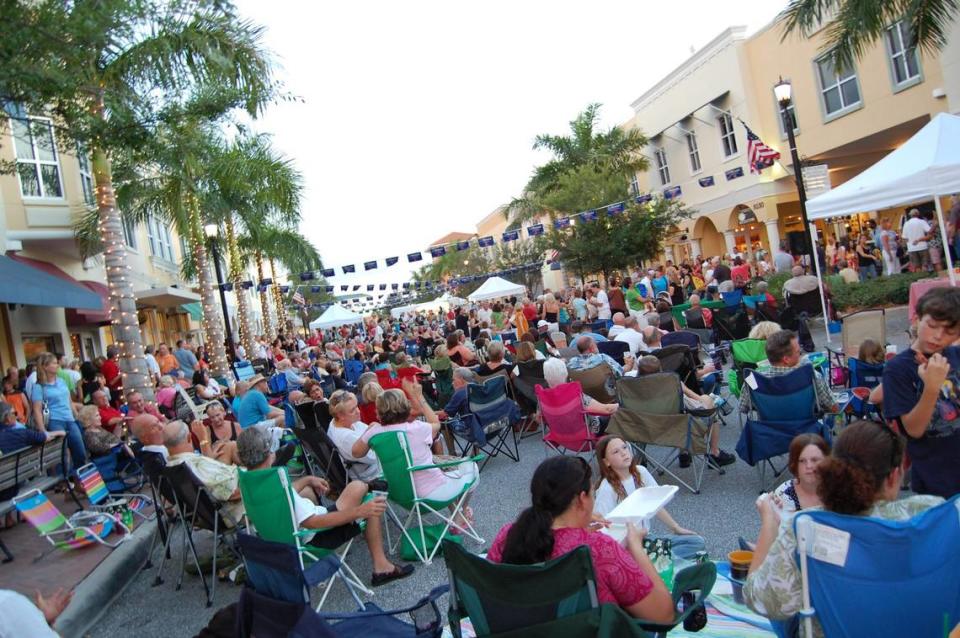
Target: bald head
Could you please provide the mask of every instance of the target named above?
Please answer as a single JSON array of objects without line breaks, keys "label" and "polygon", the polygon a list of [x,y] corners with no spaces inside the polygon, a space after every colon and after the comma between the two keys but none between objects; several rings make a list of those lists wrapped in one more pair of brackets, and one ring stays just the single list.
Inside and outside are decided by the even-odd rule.
[{"label": "bald head", "polygon": [[624,320],[624,324],[623,324],[626,329],[630,329],[637,330],[639,323],[637,318],[632,315],[628,315]]},{"label": "bald head", "polygon": [[646,326],[642,332],[643,342],[648,346],[659,346],[660,342],[660,332],[655,326]]},{"label": "bald head", "polygon": [[615,312],[612,318],[613,324],[621,326],[624,326],[625,317],[622,312]]},{"label": "bald head", "polygon": [[580,354],[587,354],[592,352],[595,347],[595,343],[593,338],[588,336],[581,336],[577,341],[576,345],[577,349]]},{"label": "bald head", "polygon": [[140,414],[132,420],[130,428],[134,436],[144,445],[164,445],[163,432],[163,424],[154,416],[150,414]]},{"label": "bald head", "polygon": [[181,420],[174,420],[163,426],[163,443],[167,448],[170,455],[174,455],[193,451],[193,445],[189,435],[189,428],[185,422]]}]

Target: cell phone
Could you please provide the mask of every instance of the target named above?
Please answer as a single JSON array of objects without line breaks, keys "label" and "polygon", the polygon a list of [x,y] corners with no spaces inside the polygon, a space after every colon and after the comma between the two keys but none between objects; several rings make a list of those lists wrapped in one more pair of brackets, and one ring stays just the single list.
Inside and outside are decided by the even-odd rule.
[{"label": "cell phone", "polygon": [[370,493],[372,494],[374,498],[382,497],[386,500],[388,496],[388,492],[384,491],[375,490]]}]

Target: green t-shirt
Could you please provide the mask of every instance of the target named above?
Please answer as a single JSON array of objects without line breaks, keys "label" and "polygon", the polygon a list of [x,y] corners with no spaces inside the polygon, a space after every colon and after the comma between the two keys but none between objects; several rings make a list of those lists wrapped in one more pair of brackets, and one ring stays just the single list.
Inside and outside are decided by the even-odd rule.
[{"label": "green t-shirt", "polygon": [[642,312],[644,309],[644,300],[635,287],[631,287],[626,290],[625,297],[630,310]]},{"label": "green t-shirt", "polygon": [[67,371],[61,368],[57,371],[57,376],[64,381],[70,394],[74,392],[76,386],[71,376],[67,372]]}]

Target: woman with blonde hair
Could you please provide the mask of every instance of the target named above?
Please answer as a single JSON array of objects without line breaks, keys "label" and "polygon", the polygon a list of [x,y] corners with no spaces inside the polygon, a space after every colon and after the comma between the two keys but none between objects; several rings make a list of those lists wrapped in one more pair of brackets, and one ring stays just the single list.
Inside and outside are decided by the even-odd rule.
[{"label": "woman with blonde hair", "polygon": [[86,405],[79,408],[78,413],[79,420],[83,428],[83,438],[85,446],[91,457],[98,457],[110,454],[114,447],[121,444],[121,439],[112,433],[102,428],[102,423],[99,408],[94,405]]},{"label": "woman with blonde hair", "polygon": [[372,381],[365,384],[361,392],[363,403],[359,406],[360,412],[360,420],[365,424],[369,425],[378,421],[378,416],[376,404],[376,400],[384,391],[383,387],[377,382]]},{"label": "woman with blonde hair", "polygon": [[769,321],[760,321],[751,330],[748,335],[748,339],[766,339],[771,335],[778,332],[782,329],[780,325],[775,322]]},{"label": "woman with blonde hair", "polygon": [[38,358],[36,364],[37,380],[31,391],[32,408],[35,428],[40,432],[53,431],[65,431],[67,439],[74,470],[84,465],[86,461],[86,451],[80,426],[77,420],[77,406],[72,402],[70,393],[64,380],[58,376],[59,364],[56,356],[50,353],[43,353]]}]

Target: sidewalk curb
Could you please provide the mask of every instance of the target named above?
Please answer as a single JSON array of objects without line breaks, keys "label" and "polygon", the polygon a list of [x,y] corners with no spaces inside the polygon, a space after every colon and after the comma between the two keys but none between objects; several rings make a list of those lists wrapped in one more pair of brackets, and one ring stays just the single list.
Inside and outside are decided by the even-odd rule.
[{"label": "sidewalk curb", "polygon": [[56,621],[54,628],[64,638],[79,638],[85,635],[94,624],[110,607],[113,602],[138,575],[146,562],[157,528],[155,519],[141,522],[128,539],[115,549],[86,577],[75,588],[72,602]]}]

